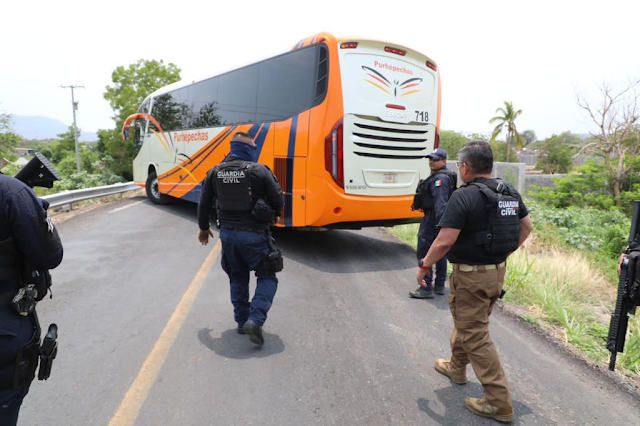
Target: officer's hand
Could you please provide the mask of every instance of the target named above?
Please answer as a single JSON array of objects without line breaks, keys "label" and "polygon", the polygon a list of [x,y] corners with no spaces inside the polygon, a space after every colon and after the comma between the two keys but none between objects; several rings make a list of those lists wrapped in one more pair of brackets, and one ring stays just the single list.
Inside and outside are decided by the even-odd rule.
[{"label": "officer's hand", "polygon": [[199,230],[198,237],[199,240],[202,245],[207,245],[209,240],[209,236],[213,237],[214,236],[210,228],[206,230]]},{"label": "officer's hand", "polygon": [[626,254],[622,253],[619,259],[617,271],[619,276],[621,273],[621,269],[622,263],[626,255]]},{"label": "officer's hand", "polygon": [[430,273],[429,269],[425,269],[419,268],[416,274],[417,283],[421,286],[423,287],[427,287],[427,285],[424,279],[426,275],[427,276],[431,274]]}]

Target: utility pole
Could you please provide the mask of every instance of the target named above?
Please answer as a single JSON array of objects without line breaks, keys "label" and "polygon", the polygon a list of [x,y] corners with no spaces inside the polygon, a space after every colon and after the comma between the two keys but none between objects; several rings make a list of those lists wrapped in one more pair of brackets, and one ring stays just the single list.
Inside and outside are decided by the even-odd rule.
[{"label": "utility pole", "polygon": [[75,100],[74,95],[74,88],[85,88],[81,85],[79,86],[75,85],[63,86],[61,84],[60,88],[71,88],[72,103],[73,117],[73,125],[74,133],[75,147],[77,167],[78,174],[81,170],[81,165],[79,152],[78,133],[76,122],[76,112],[78,108],[78,104]]}]

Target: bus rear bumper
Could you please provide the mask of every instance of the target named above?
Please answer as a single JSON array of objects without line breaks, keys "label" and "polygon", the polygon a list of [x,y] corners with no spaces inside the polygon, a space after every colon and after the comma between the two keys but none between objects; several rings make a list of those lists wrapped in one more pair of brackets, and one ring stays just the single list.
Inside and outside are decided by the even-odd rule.
[{"label": "bus rear bumper", "polygon": [[420,216],[415,218],[397,219],[379,220],[363,221],[345,222],[341,222],[325,225],[324,228],[331,229],[352,229],[357,230],[361,229],[365,227],[392,227],[397,225],[401,225],[415,223],[419,223],[421,220]]},{"label": "bus rear bumper", "polygon": [[419,222],[424,215],[420,212],[411,210],[413,195],[395,196],[368,196],[344,194],[343,190],[321,178],[312,177],[313,184],[308,187],[306,198],[306,218],[307,226],[337,229],[359,229],[363,227],[388,226]]}]

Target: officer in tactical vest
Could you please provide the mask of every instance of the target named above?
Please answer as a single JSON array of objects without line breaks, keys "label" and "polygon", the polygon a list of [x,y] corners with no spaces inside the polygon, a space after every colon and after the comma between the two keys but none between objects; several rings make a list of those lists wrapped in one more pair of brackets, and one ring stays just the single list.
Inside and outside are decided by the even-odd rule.
[{"label": "officer in tactical vest", "polygon": [[449,306],[455,323],[451,338],[451,356],[449,360],[437,359],[434,368],[457,384],[467,384],[466,367],[470,362],[483,387],[484,395],[483,399],[465,398],[465,406],[475,414],[507,423],[514,418],[513,405],[505,374],[503,370],[495,347],[489,335],[488,322],[494,303],[501,297],[507,257],[525,241],[532,229],[532,223],[519,193],[510,185],[498,179],[492,179],[493,155],[490,145],[483,141],[474,141],[466,144],[459,153],[458,170],[464,185],[454,192],[439,223],[440,231],[425,258],[421,260],[416,275],[418,283],[425,286],[424,278],[429,272],[429,268],[446,254],[453,265],[453,272],[450,278]]},{"label": "officer in tactical vest", "polygon": [[[436,226],[440,220],[451,195],[457,185],[457,174],[446,167],[447,151],[439,147],[428,155],[431,174],[427,179],[420,181],[412,209],[423,211],[425,215],[421,221],[418,234],[417,255],[418,260],[423,259],[436,237]],[[447,271],[447,258],[443,257],[435,265],[435,294],[444,295],[444,287]],[[416,290],[410,291],[410,297],[421,299],[434,298],[434,289],[432,285],[432,277],[430,273],[425,279],[426,287],[419,286]]]},{"label": "officer in tactical vest", "polygon": [[[42,299],[46,295],[50,279],[48,270],[56,267],[62,262],[63,250],[59,236],[46,211],[48,205],[46,201],[38,199],[32,189],[18,179],[0,174],[0,426],[16,425],[21,402],[27,393],[42,354],[40,343],[40,328],[35,311],[35,302]],[[40,368],[40,377],[43,373],[44,360]],[[36,172],[42,178],[42,170]],[[34,165],[34,159],[29,164]]]},{"label": "officer in tactical vest", "polygon": [[[284,202],[282,190],[276,178],[267,166],[255,162],[256,146],[252,138],[248,133],[241,132],[234,135],[231,142],[231,151],[224,161],[211,170],[204,182],[198,209],[199,241],[206,246],[210,235],[213,236],[209,227],[209,215],[215,201],[222,245],[221,263],[230,280],[231,301],[234,307],[234,316],[238,326],[237,331],[241,334],[247,334],[252,342],[259,346],[265,344],[262,329],[276,292],[278,281],[275,274],[282,269],[282,257],[280,251],[273,247],[270,232],[270,226],[281,214]],[[250,271],[256,271],[257,285],[254,296],[249,302],[249,287]]]}]

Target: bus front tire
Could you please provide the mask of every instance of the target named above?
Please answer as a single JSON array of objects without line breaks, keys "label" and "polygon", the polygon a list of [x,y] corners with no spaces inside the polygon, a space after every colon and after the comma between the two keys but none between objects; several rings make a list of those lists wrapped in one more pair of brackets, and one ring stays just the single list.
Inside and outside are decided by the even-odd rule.
[{"label": "bus front tire", "polygon": [[170,203],[170,197],[159,192],[158,184],[158,180],[156,172],[151,172],[148,177],[146,183],[146,193],[149,199],[155,204],[163,205]]}]

